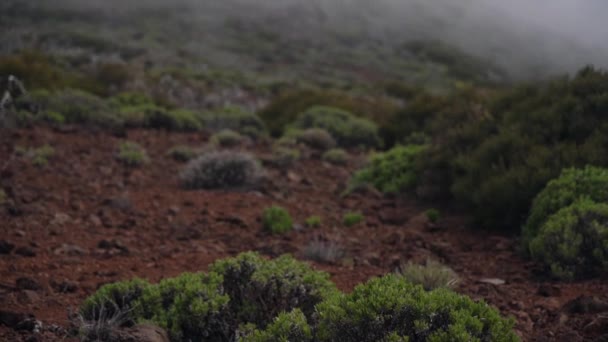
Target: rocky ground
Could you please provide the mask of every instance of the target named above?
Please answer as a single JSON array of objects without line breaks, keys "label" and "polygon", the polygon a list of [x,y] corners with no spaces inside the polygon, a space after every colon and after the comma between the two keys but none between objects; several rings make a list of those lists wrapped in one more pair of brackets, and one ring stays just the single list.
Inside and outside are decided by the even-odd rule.
[{"label": "rocky ground", "polygon": [[[188,271],[202,271],[216,259],[254,250],[271,257],[288,252],[305,260],[304,250],[312,240],[330,241],[343,249],[345,257],[334,264],[310,262],[317,268],[329,272],[340,289],[347,291],[370,277],[394,271],[403,261],[421,262],[429,258],[440,260],[455,270],[460,278],[457,291],[488,302],[517,320],[516,329],[524,341],[608,341],[608,282],[597,280],[568,283],[551,281],[544,277],[539,268],[517,255],[517,239],[472,230],[466,226],[466,217],[446,207],[441,208],[442,218],[438,225],[428,224],[424,211],[438,204],[423,204],[407,198],[387,198],[371,191],[341,197],[350,174],[365,157],[359,154],[345,168],[322,163],[313,153],[286,170],[267,167],[268,179],[257,192],[188,191],[180,188],[177,175],[183,165],[170,158],[165,151],[178,144],[201,146],[207,142],[203,135],[140,130],[128,131],[128,139],[139,143],[147,149],[151,164],[131,170],[115,160],[117,145],[126,138],[88,130],[35,128],[14,131],[0,131],[0,185],[8,195],[8,202],[0,207],[0,341],[45,341],[66,340],[70,324],[69,313],[76,311],[81,301],[103,284],[138,277],[154,282]],[[263,209],[273,204],[287,207],[298,224],[293,232],[282,236],[272,236],[262,230],[260,216]],[[38,167],[12,153],[16,146],[35,147],[45,144],[54,146],[56,153],[45,167]],[[351,210],[365,213],[365,223],[349,228],[342,225],[342,216]],[[323,224],[318,228],[304,228],[303,221],[312,214],[322,216]],[[247,147],[262,158],[270,154],[270,144]]]}]

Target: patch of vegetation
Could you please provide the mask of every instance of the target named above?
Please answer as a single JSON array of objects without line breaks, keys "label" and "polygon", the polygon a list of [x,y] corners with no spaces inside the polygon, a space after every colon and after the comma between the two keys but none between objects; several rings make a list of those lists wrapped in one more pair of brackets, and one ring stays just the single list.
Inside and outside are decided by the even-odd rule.
[{"label": "patch of vegetation", "polygon": [[267,135],[265,123],[255,114],[236,107],[227,107],[225,108],[201,113],[200,116],[205,128],[214,132],[228,129],[249,137],[255,140]]},{"label": "patch of vegetation", "polygon": [[272,164],[278,167],[283,168],[288,167],[300,159],[301,155],[300,151],[294,148],[290,148],[281,146],[277,146],[273,148],[272,160]]},{"label": "patch of vegetation", "polygon": [[311,260],[318,262],[327,263],[335,263],[344,257],[345,253],[342,248],[338,245],[330,241],[325,241],[318,239],[314,239],[308,243],[303,253],[305,258]]},{"label": "patch of vegetation", "polygon": [[338,145],[345,148],[362,147],[378,147],[382,145],[378,133],[378,128],[373,122],[366,119],[356,117],[352,113],[339,109],[331,107],[315,106],[300,114],[293,125],[294,129],[304,130],[314,128],[323,129],[330,133],[333,138],[337,141]]},{"label": "patch of vegetation", "polygon": [[342,149],[331,149],[327,151],[322,155],[322,160],[332,164],[337,165],[343,166],[347,164],[349,159],[349,153]]},{"label": "patch of vegetation", "polygon": [[3,189],[0,189],[0,206],[3,205],[8,202],[8,197],[6,193]]},{"label": "patch of vegetation", "polygon": [[313,215],[313,216],[308,217],[305,222],[306,226],[310,228],[317,228],[321,226],[322,222],[322,220],[320,216]]},{"label": "patch of vegetation", "polygon": [[37,148],[30,148],[16,147],[15,151],[17,155],[25,158],[31,162],[34,165],[38,167],[43,167],[48,165],[49,159],[55,155],[55,148],[47,144]]},{"label": "patch of vegetation", "polygon": [[351,227],[359,224],[364,221],[364,215],[358,212],[348,212],[350,213],[346,213],[343,217],[343,224],[347,227]]},{"label": "patch of vegetation", "polygon": [[270,325],[264,330],[252,329],[252,331],[246,333],[238,342],[259,342],[282,341],[289,341],[300,342],[313,341],[313,337],[312,330],[308,323],[305,315],[298,309],[294,309],[288,313],[284,312],[280,313]]},{"label": "patch of vegetation", "polygon": [[513,331],[514,320],[510,319],[502,319],[498,311],[481,301],[476,302],[465,296],[443,289],[427,292],[420,286],[414,285],[397,275],[388,275],[381,278],[376,278],[356,287],[353,292],[347,295],[336,295],[318,305],[317,341],[363,342],[392,341],[517,341],[520,340]]},{"label": "patch of vegetation", "polygon": [[409,145],[411,146],[397,146],[386,152],[377,154],[372,156],[367,166],[355,173],[351,182],[353,186],[357,187],[363,184],[368,184],[372,185],[380,191],[384,193],[396,194],[405,192],[412,189],[416,185],[419,171],[416,166],[417,159],[426,152],[427,146]]},{"label": "patch of vegetation", "polygon": [[217,146],[222,147],[227,147],[225,148],[240,146],[238,145],[242,144],[244,139],[243,136],[236,132],[228,129],[224,129],[212,135],[210,139],[211,143]]},{"label": "patch of vegetation", "polygon": [[291,131],[286,135],[293,137],[296,143],[302,144],[310,148],[322,151],[325,151],[334,147],[335,147],[336,143],[333,137],[327,130],[323,129],[316,128],[312,128],[301,131]]},{"label": "patch of vegetation", "polygon": [[182,162],[187,162],[195,158],[199,154],[199,150],[189,146],[179,145],[181,146],[176,146],[170,149],[167,153],[170,157],[177,161]]},{"label": "patch of vegetation", "polygon": [[441,217],[439,210],[435,209],[430,209],[425,212],[425,214],[426,216],[430,223],[437,223]]},{"label": "patch of vegetation", "polygon": [[554,277],[568,280],[598,276],[605,274],[608,270],[608,203],[597,203],[589,199],[584,199],[575,202],[551,215],[541,225],[535,235],[529,242],[529,250],[533,259],[539,261],[548,268]]},{"label": "patch of vegetation", "polygon": [[127,141],[120,143],[118,151],[116,157],[120,162],[129,167],[137,167],[149,163],[149,158],[145,150],[139,145],[136,143]]},{"label": "patch of vegetation", "polygon": [[452,269],[434,260],[427,260],[426,264],[422,265],[410,263],[405,264],[400,267],[398,272],[405,279],[415,285],[422,285],[425,290],[430,291],[439,288],[446,288],[448,289],[454,287],[458,281],[458,276]]},{"label": "patch of vegetation", "polygon": [[62,116],[65,123],[80,124],[84,124],[108,128],[121,127],[124,123],[122,118],[112,107],[108,102],[97,96],[81,90],[65,89],[60,91],[54,92],[40,91],[33,94],[34,101],[40,104],[45,117],[49,117],[49,115]]},{"label": "patch of vegetation", "polygon": [[257,186],[261,180],[263,175],[263,171],[258,160],[248,153],[231,151],[213,151],[204,154],[189,162],[180,175],[181,182],[184,187],[190,189],[245,189]]},{"label": "patch of vegetation", "polygon": [[293,222],[291,217],[288,211],[282,207],[276,206],[272,206],[264,210],[262,217],[262,222],[264,229],[273,234],[283,234],[288,232],[292,230],[293,226]]}]

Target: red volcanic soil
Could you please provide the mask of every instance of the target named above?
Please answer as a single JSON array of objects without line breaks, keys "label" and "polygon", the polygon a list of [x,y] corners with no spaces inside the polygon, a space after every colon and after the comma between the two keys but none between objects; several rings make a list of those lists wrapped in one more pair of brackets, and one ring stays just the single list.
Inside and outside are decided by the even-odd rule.
[{"label": "red volcanic soil", "polygon": [[[267,167],[268,179],[259,190],[246,192],[190,191],[180,188],[177,176],[183,165],[171,159],[166,153],[169,148],[183,144],[199,147],[207,142],[201,134],[185,134],[146,130],[129,130],[127,138],[147,148],[151,163],[140,168],[128,169],[114,158],[118,144],[125,139],[105,133],[79,129],[59,131],[43,128],[0,132],[0,185],[8,195],[9,203],[0,207],[0,323],[0,341],[43,341],[66,340],[66,331],[69,326],[68,313],[76,310],[81,302],[103,284],[139,277],[155,282],[188,271],[204,271],[213,260],[252,250],[271,257],[289,252],[304,261],[304,249],[313,239],[325,239],[340,245],[346,253],[345,259],[336,264],[312,263],[315,268],[329,272],[339,288],[346,291],[374,276],[394,271],[399,264],[408,261],[421,262],[429,258],[440,260],[454,269],[461,279],[456,291],[488,302],[517,321],[516,329],[524,341],[608,341],[608,283],[599,279],[570,283],[551,281],[542,275],[540,268],[519,256],[517,239],[472,230],[466,226],[466,217],[443,207],[439,226],[428,225],[424,212],[431,207],[407,198],[385,198],[371,191],[341,197],[350,174],[365,158],[359,154],[347,167],[329,166],[312,155],[298,162],[287,171]],[[283,236],[272,236],[261,230],[260,215],[264,208],[276,203],[289,209],[300,228]],[[54,146],[56,153],[45,167],[37,167],[13,153],[15,146],[37,147],[45,144]],[[14,313],[32,315],[43,324],[40,332],[18,331],[11,319]],[[367,217],[364,223],[348,228],[342,225],[342,216],[349,211],[360,211]],[[303,221],[312,214],[322,216],[323,224],[318,228],[304,228]],[[270,154],[270,143],[247,148],[261,157]],[[500,285],[484,282],[483,278],[500,278],[506,283]]]}]

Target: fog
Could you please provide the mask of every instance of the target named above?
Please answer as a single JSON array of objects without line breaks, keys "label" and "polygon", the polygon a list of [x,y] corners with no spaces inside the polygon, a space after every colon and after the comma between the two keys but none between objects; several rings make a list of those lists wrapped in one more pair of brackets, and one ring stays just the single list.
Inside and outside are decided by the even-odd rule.
[{"label": "fog", "polygon": [[186,6],[191,14],[196,14],[200,17],[209,16],[219,20],[234,17],[256,20],[284,35],[291,35],[298,38],[321,39],[329,32],[347,34],[363,39],[372,39],[387,44],[399,44],[409,40],[439,40],[458,47],[471,54],[486,58],[508,70],[515,78],[532,78],[573,71],[587,64],[608,67],[608,24],[604,23],[608,13],[608,2],[603,0],[374,0],[89,0],[53,0],[53,6],[68,7],[80,10],[92,10],[113,13],[158,7]]}]

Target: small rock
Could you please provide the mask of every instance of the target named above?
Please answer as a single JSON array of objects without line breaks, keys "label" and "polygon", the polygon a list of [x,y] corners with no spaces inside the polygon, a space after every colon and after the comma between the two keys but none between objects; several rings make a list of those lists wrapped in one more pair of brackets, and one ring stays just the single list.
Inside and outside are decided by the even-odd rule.
[{"label": "small rock", "polygon": [[117,197],[115,198],[110,198],[103,201],[103,204],[113,209],[119,209],[117,210],[127,211],[131,209],[132,208],[132,204],[130,199],[126,197]]},{"label": "small rock", "polygon": [[11,328],[16,329],[19,323],[31,317],[25,314],[13,312],[12,311],[0,310],[0,324],[2,324],[6,326]]},{"label": "small rock", "polygon": [[0,254],[10,254],[10,253],[15,247],[15,245],[5,240],[0,240]]},{"label": "small rock", "polygon": [[62,226],[70,222],[71,221],[71,217],[68,215],[64,213],[56,213],[53,219],[50,223],[50,225],[61,226]]},{"label": "small rock", "polygon": [[597,313],[604,312],[608,311],[608,302],[598,299],[600,298],[587,296],[582,295],[575,299],[565,304],[562,309],[564,311],[571,314],[578,314]]},{"label": "small rock", "polygon": [[81,256],[88,255],[89,254],[87,250],[77,245],[63,244],[62,246],[54,250],[54,254],[59,255],[77,256]]},{"label": "small rock", "polygon": [[93,226],[97,227],[101,227],[103,223],[102,224],[102,220],[98,217],[100,216],[94,215],[90,215],[89,218],[89,220]]},{"label": "small rock", "polygon": [[502,279],[496,278],[485,278],[481,279],[477,282],[498,286],[506,284],[506,281]]},{"label": "small rock", "polygon": [[35,291],[29,290],[24,290],[19,293],[18,297],[18,301],[23,304],[32,304],[40,301],[40,297]]},{"label": "small rock", "polygon": [[169,215],[173,216],[177,216],[179,214],[180,210],[178,207],[174,206],[170,207],[168,211]]},{"label": "small rock", "polygon": [[584,327],[583,331],[587,334],[591,334],[598,335],[608,334],[608,315],[600,315],[590,323]]},{"label": "small rock", "polygon": [[26,257],[35,257],[36,255],[36,253],[34,249],[30,247],[26,246],[24,246],[17,248],[15,251],[16,254]]},{"label": "small rock", "polygon": [[42,286],[35,280],[31,278],[27,277],[21,277],[16,280],[15,285],[16,283],[16,288],[23,290],[32,290],[37,291],[42,289]]},{"label": "small rock", "polygon": [[78,287],[79,286],[75,283],[67,281],[57,282],[53,280],[52,282],[51,280],[51,286],[56,292],[61,293],[73,293],[77,291]]}]

